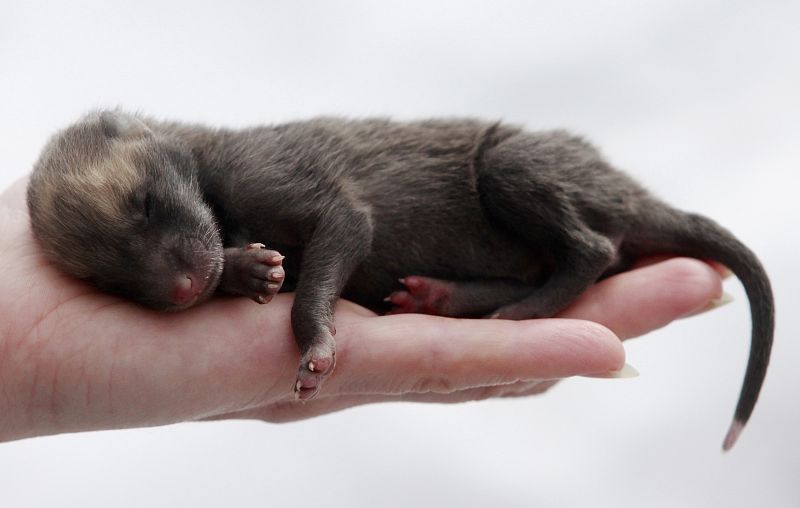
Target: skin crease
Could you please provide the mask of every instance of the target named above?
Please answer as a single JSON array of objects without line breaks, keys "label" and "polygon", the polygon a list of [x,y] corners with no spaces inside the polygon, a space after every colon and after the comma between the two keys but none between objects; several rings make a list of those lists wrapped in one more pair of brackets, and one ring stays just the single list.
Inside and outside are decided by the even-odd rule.
[{"label": "skin crease", "polygon": [[152,311],[98,291],[57,271],[45,261],[32,237],[24,202],[26,180],[19,181],[0,196],[0,266],[4,266],[0,303],[0,441],[67,432],[151,426],[208,419],[253,418],[271,422],[286,422],[304,419],[363,404],[390,401],[452,402],[541,393],[561,378],[618,369],[625,361],[620,341],[647,333],[683,316],[695,314],[721,295],[723,269],[690,258],[648,259],[630,272],[611,277],[592,287],[556,319],[520,321],[455,319],[413,314],[380,316],[342,299],[336,307],[338,367],[317,398],[305,403],[296,401],[290,392],[299,356],[289,324],[292,294],[280,294],[266,307],[245,299],[220,297],[184,312],[169,314]]}]

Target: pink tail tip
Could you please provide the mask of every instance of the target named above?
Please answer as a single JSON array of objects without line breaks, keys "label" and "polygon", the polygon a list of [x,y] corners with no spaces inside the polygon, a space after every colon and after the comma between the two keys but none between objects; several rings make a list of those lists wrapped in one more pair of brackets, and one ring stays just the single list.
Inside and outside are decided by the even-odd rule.
[{"label": "pink tail tip", "polygon": [[729,429],[723,443],[723,451],[729,451],[733,447],[737,440],[741,432],[744,427],[744,423],[734,420]]}]

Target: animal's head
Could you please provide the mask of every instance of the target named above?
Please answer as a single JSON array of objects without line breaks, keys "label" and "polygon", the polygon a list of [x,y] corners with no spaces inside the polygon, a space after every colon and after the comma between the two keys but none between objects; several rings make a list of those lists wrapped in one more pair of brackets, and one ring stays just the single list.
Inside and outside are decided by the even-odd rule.
[{"label": "animal's head", "polygon": [[34,168],[28,188],[28,205],[33,231],[50,259],[68,273],[90,281],[104,290],[131,298],[151,307],[166,310],[178,310],[189,306],[211,294],[218,282],[222,265],[222,243],[212,212],[204,202],[195,175],[195,160],[189,149],[180,142],[150,129],[145,122],[134,116],[115,111],[105,111],[91,114],[55,135],[45,148]]}]

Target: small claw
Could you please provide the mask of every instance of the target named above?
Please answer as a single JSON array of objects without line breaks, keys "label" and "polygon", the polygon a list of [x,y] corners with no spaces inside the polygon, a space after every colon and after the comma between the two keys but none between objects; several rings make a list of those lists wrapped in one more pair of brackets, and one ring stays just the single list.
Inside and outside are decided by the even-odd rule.
[{"label": "small claw", "polygon": [[416,289],[420,288],[423,284],[423,282],[417,278],[405,278],[404,281],[404,285],[410,289]]},{"label": "small claw", "polygon": [[306,365],[309,371],[314,372],[319,372],[324,373],[330,369],[333,364],[333,359],[323,358],[319,358],[316,360],[310,360]]},{"label": "small claw", "polygon": [[294,390],[296,399],[303,401],[313,398],[318,393],[319,385],[318,380],[311,378],[298,378],[295,384]]}]

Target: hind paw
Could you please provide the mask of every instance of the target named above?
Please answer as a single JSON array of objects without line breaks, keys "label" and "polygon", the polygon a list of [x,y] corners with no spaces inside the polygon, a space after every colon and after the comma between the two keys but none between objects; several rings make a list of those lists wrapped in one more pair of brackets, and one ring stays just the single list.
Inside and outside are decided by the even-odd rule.
[{"label": "hind paw", "polygon": [[432,278],[417,276],[410,276],[399,280],[407,289],[391,293],[385,300],[394,306],[387,314],[412,313],[421,313],[437,315],[447,315],[450,301],[454,288],[452,283]]}]

